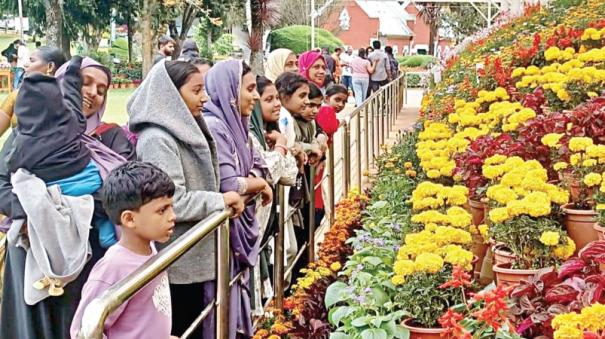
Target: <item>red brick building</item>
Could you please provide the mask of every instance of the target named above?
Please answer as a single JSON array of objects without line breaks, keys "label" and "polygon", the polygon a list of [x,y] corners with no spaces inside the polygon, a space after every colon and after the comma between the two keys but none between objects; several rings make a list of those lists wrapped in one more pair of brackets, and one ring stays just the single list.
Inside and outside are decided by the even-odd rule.
[{"label": "red brick building", "polygon": [[[402,1],[352,0],[354,1],[346,1],[342,10],[333,13],[324,28],[333,32],[347,45],[355,49],[369,46],[373,40],[380,40],[382,44],[392,46],[398,55],[403,55],[423,53],[428,53],[429,47],[429,36],[430,28],[418,14],[420,9],[410,0]],[[452,46],[452,41],[448,38],[440,37],[437,52],[441,51],[448,46]]]}]

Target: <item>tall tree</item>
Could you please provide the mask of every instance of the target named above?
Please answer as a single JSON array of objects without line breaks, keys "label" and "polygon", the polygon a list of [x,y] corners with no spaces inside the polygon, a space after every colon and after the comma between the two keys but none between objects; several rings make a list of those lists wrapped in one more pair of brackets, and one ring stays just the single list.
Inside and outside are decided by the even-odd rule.
[{"label": "tall tree", "polygon": [[143,76],[145,77],[153,65],[153,55],[155,35],[152,29],[153,25],[153,13],[158,10],[160,4],[159,4],[158,0],[142,0],[142,8],[140,17],[142,38]]},{"label": "tall tree", "polygon": [[438,34],[438,30],[440,26],[441,22],[442,3],[424,2],[416,3],[422,7],[418,15],[420,17],[428,24],[430,29],[429,38],[429,55],[435,55],[435,42],[437,38]]},{"label": "tall tree", "polygon": [[264,74],[263,59],[263,39],[266,29],[276,25],[279,19],[278,6],[275,0],[250,0],[250,23],[251,21],[249,36],[248,46],[251,52],[250,61],[252,70],[257,74]]}]

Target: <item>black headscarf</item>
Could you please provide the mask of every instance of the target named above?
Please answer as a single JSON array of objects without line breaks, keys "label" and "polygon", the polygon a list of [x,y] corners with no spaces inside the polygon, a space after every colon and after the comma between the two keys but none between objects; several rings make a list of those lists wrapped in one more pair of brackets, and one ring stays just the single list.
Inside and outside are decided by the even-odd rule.
[{"label": "black headscarf", "polygon": [[72,176],[82,171],[91,161],[90,153],[79,137],[86,131],[86,120],[82,113],[82,97],[81,93],[82,81],[80,73],[82,57],[74,57],[66,72],[62,90],[56,78],[38,73],[34,73],[26,77],[19,91],[16,102],[15,111],[17,118],[16,134],[12,150],[8,158],[8,167],[11,173],[20,168],[26,169],[45,181],[53,181]]}]

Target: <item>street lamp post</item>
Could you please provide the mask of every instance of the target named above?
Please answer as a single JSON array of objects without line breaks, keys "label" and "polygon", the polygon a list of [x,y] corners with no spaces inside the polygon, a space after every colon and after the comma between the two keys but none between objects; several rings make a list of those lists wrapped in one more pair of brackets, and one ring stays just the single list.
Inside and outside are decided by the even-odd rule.
[{"label": "street lamp post", "polygon": [[20,39],[23,41],[24,36],[23,27],[23,11],[22,0],[18,0],[18,4],[19,20]]}]

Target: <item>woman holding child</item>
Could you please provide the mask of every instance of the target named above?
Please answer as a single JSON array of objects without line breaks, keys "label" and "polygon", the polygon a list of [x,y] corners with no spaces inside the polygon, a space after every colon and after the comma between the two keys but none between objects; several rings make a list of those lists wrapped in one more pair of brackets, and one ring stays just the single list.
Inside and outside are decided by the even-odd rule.
[{"label": "woman holding child", "polygon": [[[39,74],[26,79],[26,85],[20,91],[16,104],[17,128],[5,143],[0,156],[0,212],[15,220],[27,218],[18,198],[12,193],[11,172],[18,168],[26,168],[49,184],[57,184],[62,188],[63,194],[76,196],[91,193],[98,198],[98,191],[92,192],[92,188],[98,188],[106,173],[126,160],[96,140],[86,140],[85,133],[89,120],[86,110],[93,116],[101,116],[106,98],[104,94],[96,98],[95,105],[88,101],[81,68],[102,66],[86,66],[86,60],[77,58],[74,65],[66,70],[62,86],[63,96],[59,93],[59,83],[50,76]],[[110,223],[108,238],[103,238],[98,224],[93,221],[93,227],[90,231],[89,240],[93,254],[75,280],[53,292],[55,295],[29,305],[25,302],[24,293],[32,288],[23,281],[27,267],[25,249],[8,244],[3,290],[2,309],[11,311],[2,312],[0,320],[0,338],[69,338],[69,327],[80,299],[82,287],[92,267],[104,253],[103,241],[109,239],[105,246],[111,245],[111,238],[115,239],[114,229]],[[46,147],[38,149],[25,146],[28,141],[20,136],[46,137],[53,142],[43,142]],[[110,79],[108,70],[100,70],[104,73],[92,82],[103,81],[108,86]],[[94,212],[95,216],[103,216],[104,212],[100,204],[95,204]],[[37,93],[44,86],[48,87],[45,98],[41,99]],[[67,115],[59,115],[59,119],[51,117],[66,108]],[[65,234],[52,236],[52,241],[61,241]],[[92,148],[104,151],[101,155],[88,151]],[[24,118],[23,125],[19,125],[20,116]],[[79,161],[77,166],[69,165],[74,161]],[[18,147],[28,147],[19,152]],[[60,123],[60,119],[69,119],[64,122]]]}]

